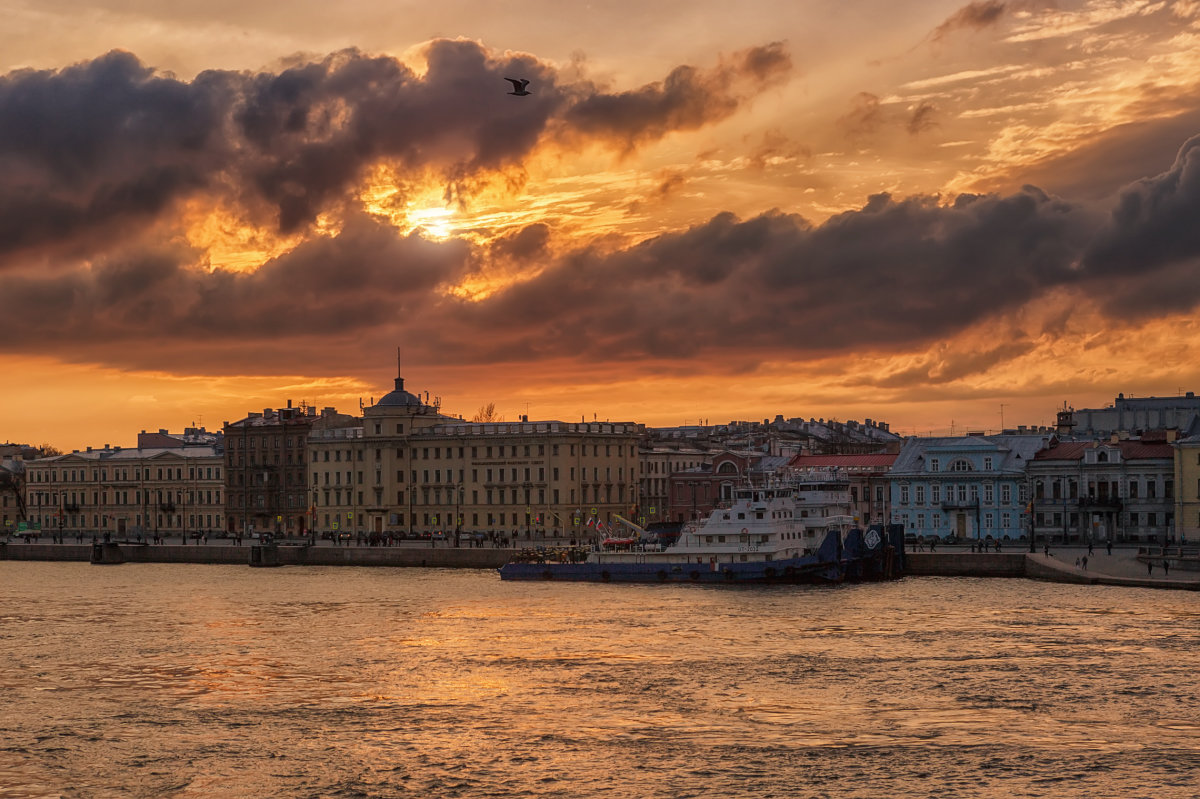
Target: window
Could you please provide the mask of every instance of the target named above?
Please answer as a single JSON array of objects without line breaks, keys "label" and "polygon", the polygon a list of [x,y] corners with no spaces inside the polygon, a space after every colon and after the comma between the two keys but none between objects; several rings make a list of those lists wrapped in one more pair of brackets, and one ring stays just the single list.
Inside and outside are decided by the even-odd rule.
[{"label": "window", "polygon": [[[1001,497],[1001,503],[1008,504],[1012,502],[1011,489],[1011,484],[1002,484],[1000,493]],[[1006,522],[1005,524],[1006,528],[1008,526]]]},{"label": "window", "polygon": [[900,486],[900,496],[899,503],[906,506],[909,502],[909,486]]},{"label": "window", "polygon": [[[915,488],[915,503],[918,505],[925,505],[925,485],[917,485]],[[923,523],[921,523],[917,526],[924,527]]]},{"label": "window", "polygon": [[983,469],[986,471],[991,471],[993,468],[993,458],[990,456],[985,456],[983,460]]},{"label": "window", "polygon": [[929,461],[929,470],[932,472],[940,472],[940,460],[936,458],[931,458]]},{"label": "window", "polygon": [[989,504],[993,503],[994,499],[993,483],[986,483],[984,486],[984,501]]},{"label": "window", "polygon": [[966,472],[972,470],[971,464],[964,459],[957,459],[950,464],[950,471],[957,472]]},{"label": "window", "polygon": [[933,504],[937,504],[941,502],[941,484],[933,484],[931,487],[931,501]]}]

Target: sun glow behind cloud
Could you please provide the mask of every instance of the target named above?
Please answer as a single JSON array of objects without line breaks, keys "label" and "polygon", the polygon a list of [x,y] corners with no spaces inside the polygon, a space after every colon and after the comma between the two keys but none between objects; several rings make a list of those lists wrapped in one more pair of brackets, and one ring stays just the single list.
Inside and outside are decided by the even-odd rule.
[{"label": "sun glow behind cloud", "polygon": [[[471,410],[491,400],[557,402],[546,415],[587,414],[669,423],[708,412],[714,419],[782,412],[910,418],[939,429],[951,402],[993,404],[1014,391],[1046,404],[1171,383],[1186,385],[1191,372],[1169,353],[1197,351],[1188,313],[1163,310],[1156,320],[1097,305],[1101,290],[1067,294],[1054,268],[1026,268],[1019,255],[984,274],[975,257],[927,274],[959,224],[975,230],[981,219],[952,214],[958,192],[994,192],[1007,213],[1032,205],[1034,222],[1055,203],[1018,195],[1032,172],[1082,182],[1099,209],[1087,224],[1095,235],[1121,187],[1164,171],[1191,130],[1133,142],[1118,153],[1150,152],[1144,171],[1109,178],[1085,152],[1123,129],[1155,126],[1195,111],[1200,71],[1196,4],[1070,0],[1050,6],[1005,3],[990,17],[904,5],[882,11],[879,27],[825,19],[826,44],[799,30],[775,30],[795,10],[781,5],[772,24],[745,14],[686,51],[569,55],[525,39],[490,49],[486,31],[415,45],[400,65],[364,52],[290,56],[260,73],[226,73],[193,83],[157,73],[154,84],[191,99],[174,110],[216,109],[215,122],[199,112],[174,131],[171,114],[142,129],[138,122],[156,111],[150,91],[110,142],[98,135],[95,185],[121,189],[92,197],[72,185],[47,183],[47,198],[80,192],[75,209],[104,212],[46,245],[63,258],[52,282],[37,274],[38,225],[18,230],[4,291],[20,351],[121,365],[143,408],[165,392],[153,390],[172,361],[181,372],[244,373],[251,352],[272,372],[341,375],[386,388],[395,341],[411,342],[409,378]],[[120,66],[132,77],[125,99],[141,96],[136,67],[88,54],[78,68],[95,97]],[[923,250],[895,229],[872,223],[886,213],[936,216]],[[178,173],[187,189],[111,211],[113,204]],[[532,97],[506,96],[509,63],[536,75]],[[331,53],[324,42],[357,43],[344,33],[297,43],[279,52]],[[894,334],[857,338],[841,321],[855,315]],[[336,404],[342,388],[300,382],[312,402]],[[977,301],[1025,282],[1031,287],[1002,308]],[[864,301],[881,283],[892,284],[893,309]],[[227,402],[200,379],[189,386],[196,401]],[[75,334],[39,319],[73,320],[90,314]],[[393,31],[386,51],[407,52],[407,31]],[[283,391],[290,381],[268,379],[252,392]],[[825,325],[789,327],[792,318],[823,317]],[[1065,216],[1080,214],[1078,197],[1064,196]],[[1164,280],[1166,301],[1191,295]],[[64,366],[88,381],[98,367]],[[86,132],[99,125],[92,114],[71,129]],[[856,224],[867,231],[858,239],[838,235]],[[120,181],[144,162],[143,181]],[[754,321],[774,307],[775,328]],[[701,1],[677,14],[705,14]],[[979,233],[980,258],[993,240]],[[75,253],[88,268],[71,271]],[[209,138],[189,136],[194,122]]]}]

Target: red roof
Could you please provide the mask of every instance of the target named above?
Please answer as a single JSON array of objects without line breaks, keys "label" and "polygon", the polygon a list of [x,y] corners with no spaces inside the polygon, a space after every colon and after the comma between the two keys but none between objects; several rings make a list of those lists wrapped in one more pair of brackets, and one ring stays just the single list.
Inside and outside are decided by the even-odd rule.
[{"label": "red roof", "polygon": [[[1128,439],[1119,441],[1116,445],[1119,449],[1124,460],[1149,459],[1173,459],[1174,455],[1172,445],[1163,441],[1145,441]],[[1035,460],[1079,460],[1083,458],[1085,450],[1114,445],[1108,442],[1060,442],[1053,447],[1041,450],[1035,456]]]},{"label": "red roof", "polygon": [[846,468],[869,469],[889,469],[898,457],[898,453],[880,453],[876,454],[795,455],[789,463],[790,467],[801,468]]}]

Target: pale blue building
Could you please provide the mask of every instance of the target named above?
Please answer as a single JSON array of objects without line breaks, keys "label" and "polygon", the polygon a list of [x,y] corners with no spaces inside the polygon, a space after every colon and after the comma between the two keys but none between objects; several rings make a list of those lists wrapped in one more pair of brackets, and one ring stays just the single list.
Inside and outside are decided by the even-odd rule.
[{"label": "pale blue building", "polygon": [[904,525],[907,532],[917,535],[942,537],[950,535],[968,539],[1017,539],[1028,534],[1029,520],[1027,509],[1029,498],[1026,468],[1037,452],[1054,440],[1053,433],[1007,435],[913,438],[907,440],[889,473],[892,521]]}]

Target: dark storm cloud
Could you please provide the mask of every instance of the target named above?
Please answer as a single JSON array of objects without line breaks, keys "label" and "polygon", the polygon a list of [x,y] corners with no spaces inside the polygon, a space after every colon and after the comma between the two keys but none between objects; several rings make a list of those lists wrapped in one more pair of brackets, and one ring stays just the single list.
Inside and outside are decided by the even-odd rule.
[{"label": "dark storm cloud", "polygon": [[[781,42],[741,52],[729,62],[708,71],[685,65],[674,69],[663,82],[616,94],[595,93],[574,103],[564,115],[572,132],[607,141],[620,148],[633,149],[642,142],[659,138],[674,130],[691,130],[728,117],[736,111],[748,97],[784,78],[791,69],[791,60]],[[738,91],[738,86],[746,86],[748,91]]]},{"label": "dark storm cloud", "polygon": [[1194,136],[1182,145],[1171,168],[1162,174],[1135,182],[1121,192],[1108,224],[1099,233],[1083,257],[1083,272],[1089,278],[1118,289],[1107,296],[1106,308],[1114,315],[1137,318],[1164,312],[1191,309],[1200,299],[1200,136]]},{"label": "dark storm cloud", "polygon": [[116,226],[125,220],[154,218],[174,197],[204,187],[227,157],[222,126],[233,99],[229,77],[205,73],[189,84],[156,75],[127,53],[115,53],[56,72],[24,70],[0,77],[0,223],[0,254],[47,242],[69,246],[82,243],[72,237],[118,238]]},{"label": "dark storm cloud", "polygon": [[[679,66],[663,83],[612,96],[587,83],[561,83],[554,68],[527,55],[491,53],[476,42],[439,40],[427,45],[425,73],[418,75],[398,60],[349,50],[272,73],[204,72],[189,82],[156,72],[127,53],[116,52],[58,71],[16,71],[0,78],[0,266],[13,264],[13,255],[44,247],[94,257],[99,249],[165,217],[176,202],[201,194],[238,207],[250,220],[272,220],[283,233],[301,230],[323,212],[343,205],[369,168],[384,162],[414,176],[438,175],[446,182],[449,197],[460,195],[477,175],[521,164],[551,127],[559,138],[588,141],[595,137],[624,151],[678,129],[690,129],[720,119],[787,71],[789,57],[780,45],[755,48],[709,71]],[[528,77],[534,93],[527,97],[509,97],[505,76]]]},{"label": "dark storm cloud", "polygon": [[[628,246],[604,238],[580,245],[557,239],[552,225],[534,224],[483,245],[427,241],[363,216],[351,217],[336,237],[315,238],[250,274],[191,269],[199,254],[185,250],[106,260],[71,272],[0,275],[0,313],[10,324],[10,342],[29,352],[96,351],[110,364],[166,367],[171,347],[192,345],[225,370],[252,368],[270,351],[313,368],[337,369],[345,357],[325,342],[416,340],[443,363],[474,364],[555,358],[589,359],[597,362],[713,358],[752,368],[760,359],[926,346],[1021,309],[1053,291],[1106,303],[1114,316],[1192,308],[1200,298],[1194,267],[1200,241],[1189,225],[1200,209],[1200,138],[1186,143],[1171,170],[1129,186],[1110,218],[1032,187],[1009,195],[961,195],[950,203],[931,197],[872,196],[863,206],[815,225],[779,211],[741,220],[725,212],[700,225]],[[1025,353],[1036,330],[978,352],[952,351],[882,379],[889,382],[952,380]],[[522,279],[479,300],[461,300],[445,289],[491,268],[522,274]],[[164,349],[114,345],[160,341]]]},{"label": "dark storm cloud", "polygon": [[[486,358],[519,351],[533,357],[574,355],[595,358],[681,358],[726,350],[742,352],[747,361],[766,356],[912,344],[950,336],[983,319],[1021,306],[1049,288],[1075,282],[1073,264],[1095,220],[1080,209],[1030,189],[1008,197],[964,197],[948,207],[926,197],[898,201],[878,195],[860,210],[841,214],[814,228],[795,216],[773,213],[742,221],[723,213],[705,224],[610,255],[586,248],[567,255],[535,279],[512,287],[485,303],[455,308],[462,350],[484,330],[490,331]],[[504,325],[510,319],[526,320],[521,326]]]},{"label": "dark storm cloud", "polygon": [[[393,227],[356,216],[334,238],[315,238],[250,273],[184,268],[196,254],[184,249],[114,255],[88,268],[31,275],[16,272],[0,276],[0,316],[7,321],[6,340],[24,351],[54,352],[98,349],[107,352],[106,360],[122,363],[144,359],[147,340],[166,346],[172,341],[202,341],[227,364],[250,365],[257,346],[236,346],[246,342],[280,342],[299,337],[319,337],[385,325],[414,314],[441,283],[456,280],[472,268],[469,246],[459,241],[434,243],[415,235],[399,236]],[[128,352],[111,352],[113,344],[134,344]]]},{"label": "dark storm cloud", "polygon": [[1137,181],[1121,192],[1109,224],[1086,254],[1085,266],[1092,274],[1113,274],[1151,271],[1163,266],[1200,257],[1200,136],[1195,136],[1184,143],[1170,169],[1159,175]]}]

